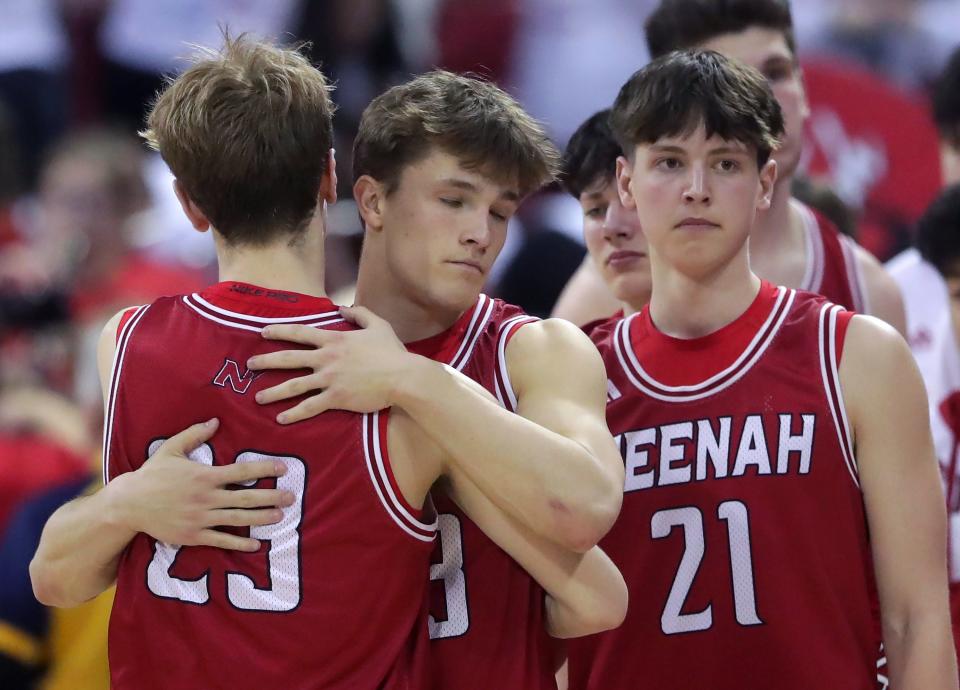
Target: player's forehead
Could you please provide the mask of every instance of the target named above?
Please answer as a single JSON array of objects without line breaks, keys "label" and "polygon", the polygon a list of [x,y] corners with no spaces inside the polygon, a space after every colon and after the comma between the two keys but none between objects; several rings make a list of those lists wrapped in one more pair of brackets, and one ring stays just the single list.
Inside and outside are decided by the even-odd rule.
[{"label": "player's forehead", "polygon": [[751,26],[742,31],[721,34],[713,37],[696,47],[708,50],[712,50],[762,71],[772,61],[795,61],[785,34],[781,30],[759,26]]},{"label": "player's forehead", "polygon": [[746,143],[736,139],[725,139],[715,132],[708,133],[705,125],[701,122],[696,128],[688,132],[683,132],[661,136],[655,141],[642,144],[637,148],[645,149],[648,154],[671,154],[696,155],[700,154],[713,155],[745,155],[751,153],[751,146]]},{"label": "player's forehead", "polygon": [[401,184],[435,187],[451,187],[460,189],[465,192],[471,192],[516,201],[520,199],[519,186],[515,175],[508,171],[497,168],[495,163],[489,163],[479,166],[450,151],[437,146],[431,146],[423,156],[407,165],[401,172]]}]

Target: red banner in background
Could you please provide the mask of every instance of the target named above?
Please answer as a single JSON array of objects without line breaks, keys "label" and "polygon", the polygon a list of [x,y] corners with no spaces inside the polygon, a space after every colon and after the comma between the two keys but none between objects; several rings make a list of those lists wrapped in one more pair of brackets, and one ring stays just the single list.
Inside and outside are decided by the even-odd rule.
[{"label": "red banner in background", "polygon": [[814,179],[824,181],[850,206],[861,214],[859,242],[883,259],[888,258],[904,240],[903,233],[910,228],[934,197],[941,185],[937,133],[932,121],[925,95],[905,92],[858,65],[843,62],[805,61],[803,65],[811,112],[805,136],[803,169]]}]

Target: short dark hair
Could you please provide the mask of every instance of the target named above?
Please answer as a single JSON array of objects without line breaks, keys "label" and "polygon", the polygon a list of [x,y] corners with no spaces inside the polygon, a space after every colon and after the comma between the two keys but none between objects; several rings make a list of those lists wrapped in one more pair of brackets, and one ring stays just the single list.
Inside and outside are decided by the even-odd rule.
[{"label": "short dark hair", "polygon": [[622,154],[622,150],[610,126],[611,109],[605,109],[596,113],[582,123],[572,136],[565,150],[562,163],[561,181],[565,189],[575,198],[579,198],[583,192],[601,180],[606,181],[615,176],[616,160]]},{"label": "short dark hair", "polygon": [[333,143],[331,87],[323,75],[297,49],[284,49],[268,43],[249,40],[242,35],[234,39],[226,36],[222,51],[203,50],[194,64],[170,82],[153,105],[142,137],[159,152],[186,191],[228,243],[262,245],[284,236],[295,238],[303,232],[316,208],[321,178],[326,169],[328,152]]},{"label": "short dark hair", "polygon": [[790,8],[787,0],[662,0],[658,7],[648,18],[645,25],[646,40],[651,57],[656,58],[676,50],[694,48],[717,36],[730,33],[738,33],[752,27],[773,29],[782,33],[792,54],[796,57],[796,45]]},{"label": "short dark hair", "polygon": [[923,258],[936,267],[939,272],[946,277],[960,276],[960,184],[955,184],[944,189],[926,210],[918,223],[915,243]]},{"label": "short dark hair", "polygon": [[933,103],[934,119],[941,137],[956,147],[960,147],[960,46],[952,54],[947,64],[937,80],[933,95]]},{"label": "short dark hair", "polygon": [[623,151],[629,158],[637,145],[653,143],[664,137],[690,135],[702,124],[708,137],[715,134],[725,140],[743,143],[755,150],[758,168],[766,164],[784,132],[784,122],[781,109],[768,84],[758,71],[713,51],[678,51],[656,59],[632,75],[619,92],[611,113],[610,125]]},{"label": "short dark hair", "polygon": [[480,78],[437,70],[393,87],[374,99],[363,112],[353,151],[353,168],[354,180],[366,174],[386,184],[388,194],[395,190],[404,167],[423,159],[434,145],[459,158],[465,166],[498,181],[516,181],[523,196],[556,178],[560,155],[540,123],[524,111],[514,99],[495,85]]}]

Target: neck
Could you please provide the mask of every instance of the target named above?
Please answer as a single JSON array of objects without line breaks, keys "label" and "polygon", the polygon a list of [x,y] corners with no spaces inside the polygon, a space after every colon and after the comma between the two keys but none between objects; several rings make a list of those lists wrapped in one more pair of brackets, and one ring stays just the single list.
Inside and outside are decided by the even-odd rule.
[{"label": "neck", "polygon": [[650,315],[658,330],[669,336],[685,339],[698,338],[714,332],[730,323],[743,314],[756,297],[760,287],[760,279],[750,271],[747,244],[739,254],[713,275],[693,277],[682,273],[656,260],[655,254],[651,250],[651,269],[655,286],[650,303]]},{"label": "neck", "polygon": [[380,256],[382,248],[377,241],[367,241],[364,245],[359,266],[356,294],[356,303],[365,307],[389,322],[401,342],[408,343],[431,337],[451,327],[464,312],[440,308],[426,300],[417,300],[406,285],[397,280],[386,267],[385,257]]},{"label": "neck", "polygon": [[248,246],[232,247],[227,245],[221,236],[215,234],[219,267],[219,281],[236,281],[254,284],[262,287],[320,297],[325,296],[324,277],[324,257],[323,234],[308,228],[300,238],[292,242],[287,237],[265,246]]},{"label": "neck", "polygon": [[761,262],[785,251],[794,246],[803,246],[802,228],[791,207],[791,196],[792,176],[777,181],[771,200],[770,208],[758,215],[757,221],[751,233],[750,250],[754,259]]}]

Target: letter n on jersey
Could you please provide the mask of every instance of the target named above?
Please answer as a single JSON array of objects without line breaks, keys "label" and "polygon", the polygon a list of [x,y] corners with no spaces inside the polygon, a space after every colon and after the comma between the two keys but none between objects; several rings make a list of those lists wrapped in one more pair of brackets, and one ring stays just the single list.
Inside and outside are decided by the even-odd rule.
[{"label": "letter n on jersey", "polygon": [[224,388],[229,384],[233,391],[240,394],[245,394],[254,380],[261,375],[262,372],[253,372],[247,369],[241,376],[239,365],[234,361],[226,357],[223,365],[212,381],[213,384]]}]

